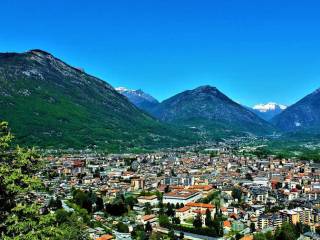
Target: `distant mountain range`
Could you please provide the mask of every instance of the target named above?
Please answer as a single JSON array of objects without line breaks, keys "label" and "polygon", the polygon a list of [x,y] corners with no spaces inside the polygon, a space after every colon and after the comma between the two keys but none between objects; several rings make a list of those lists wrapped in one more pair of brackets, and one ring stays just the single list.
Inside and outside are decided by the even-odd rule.
[{"label": "distant mountain range", "polygon": [[267,121],[269,121],[274,117],[279,114],[284,110],[288,107],[287,106],[280,104],[279,104],[272,102],[268,102],[270,103],[262,104],[258,104],[254,106],[253,105],[252,111],[261,118]]},{"label": "distant mountain range", "polygon": [[125,96],[129,99],[129,101],[142,110],[149,112],[160,103],[156,99],[155,98],[148,94],[144,92],[140,89],[136,90],[133,90],[122,87],[119,87],[115,89],[120,93]]},{"label": "distant mountain range", "polygon": [[[223,136],[247,132],[256,134],[261,133],[270,133],[272,129],[271,125],[258,117],[250,111],[230,99],[218,90],[217,88],[209,86],[202,86],[195,89],[182,92],[160,103],[155,101],[153,97],[139,90],[139,93],[144,93],[137,95],[135,90],[127,90],[123,91],[121,87],[119,91],[126,96],[135,104],[138,102],[149,102],[148,106],[153,103],[153,107],[146,108],[140,105],[137,105],[150,114],[161,121],[196,129],[209,135],[216,135]],[[136,97],[139,97],[139,101],[137,101]],[[144,96],[148,96],[147,100]]]},{"label": "distant mountain range", "polygon": [[314,131],[319,132],[320,128],[320,89],[317,90],[303,98],[299,101],[289,107],[280,114],[276,116],[272,119],[272,122],[275,126],[284,131],[307,131],[311,130]]},{"label": "distant mountain range", "polygon": [[[158,100],[149,94],[140,89],[136,90],[135,90],[128,89],[124,87],[119,87],[115,89],[120,93],[127,97],[129,100],[131,102],[139,108],[151,114],[154,114],[153,108],[154,109],[160,104]],[[254,113],[264,120],[269,121],[274,117],[279,114],[288,107],[282,104],[278,104],[273,102],[268,102],[270,103],[262,104],[258,104],[252,107],[243,106]]]},{"label": "distant mountain range", "polygon": [[205,140],[211,140],[247,134],[261,135],[270,134],[276,131],[293,132],[320,129],[320,89],[287,108],[283,105],[272,103],[257,105],[252,109],[239,105],[214,87],[210,86],[203,86],[180,93],[160,103],[150,95],[140,90],[130,90],[122,87],[115,89],[106,82],[87,74],[81,69],[73,67],[44,51],[40,50],[32,50],[24,53],[0,53],[0,120],[8,120],[18,143],[24,145],[34,145],[42,147],[63,148],[75,148],[96,147],[110,151],[123,151],[139,149],[152,149],[162,147],[173,147],[193,144]]},{"label": "distant mountain range", "polygon": [[[292,132],[299,131],[313,131],[320,132],[320,96],[320,88],[295,104],[289,107],[285,105],[272,102],[264,104],[258,104],[252,107],[242,106],[244,108],[251,111],[260,118],[271,123],[278,131]],[[227,131],[223,125],[230,124],[230,119],[224,115],[226,110],[225,108],[215,111],[209,110],[209,107],[206,103],[204,107],[200,104],[195,104],[195,108],[200,107],[199,109],[188,109],[190,103],[198,101],[198,97],[199,89],[214,88],[209,86],[204,86],[193,90],[186,91],[155,105],[155,107],[148,108],[140,107],[145,111],[149,113],[162,121],[171,122],[179,121],[180,124],[181,122],[179,118],[185,119],[190,118],[187,125],[192,125],[191,122],[196,123],[190,119],[194,119],[195,115],[204,117],[201,121],[198,117],[196,121],[203,123],[204,119],[208,119],[207,115],[212,113],[218,119],[220,113],[226,117],[225,119],[220,119],[220,121],[210,121],[209,124],[217,125],[213,129]],[[184,98],[191,93],[194,92],[193,96],[185,102],[185,101],[177,103],[176,99]],[[241,123],[240,126],[242,131],[246,129],[246,124]],[[222,96],[223,94],[216,89],[218,95]],[[260,127],[253,126],[254,130],[256,130]],[[172,104],[173,101],[175,106],[167,106]],[[240,116],[238,114],[232,113],[236,116]],[[248,131],[257,133],[258,131]],[[224,99],[227,98],[224,94]],[[269,129],[270,125],[266,128]],[[200,111],[200,114],[196,114]]]}]

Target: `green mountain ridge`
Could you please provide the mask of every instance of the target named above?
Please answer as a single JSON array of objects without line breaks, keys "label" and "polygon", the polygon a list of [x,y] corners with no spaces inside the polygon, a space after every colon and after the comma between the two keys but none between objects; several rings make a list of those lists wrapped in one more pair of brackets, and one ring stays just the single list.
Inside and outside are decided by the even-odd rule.
[{"label": "green mountain ridge", "polygon": [[24,145],[35,145],[40,147],[71,148],[97,147],[112,151],[118,151],[137,148],[149,148],[179,146],[192,143],[195,136],[191,135],[184,129],[179,129],[162,123],[144,113],[134,106],[110,85],[103,81],[67,64],[48,53],[41,50],[33,50],[23,53],[0,53],[0,119],[9,122],[18,143]]},{"label": "green mountain ridge", "polygon": [[304,132],[309,133],[311,132],[320,133],[320,89],[317,90],[306,96],[294,104],[289,107],[281,113],[273,118],[271,121],[274,125],[283,131],[288,132]]},{"label": "green mountain ridge", "polygon": [[210,86],[202,86],[195,89],[182,92],[162,102],[151,111],[151,114],[161,120],[166,122],[181,126],[182,125],[192,127],[200,128],[207,132],[209,136],[213,134],[224,136],[247,134],[271,134],[274,130],[273,126],[239,104],[235,102],[222,93],[217,88]]}]

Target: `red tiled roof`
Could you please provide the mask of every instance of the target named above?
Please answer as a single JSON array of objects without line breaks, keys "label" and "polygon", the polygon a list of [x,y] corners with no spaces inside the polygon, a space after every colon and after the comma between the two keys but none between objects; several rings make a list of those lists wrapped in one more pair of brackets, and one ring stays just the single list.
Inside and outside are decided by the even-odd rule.
[{"label": "red tiled roof", "polygon": [[146,215],[142,217],[143,222],[144,221],[148,221],[156,217],[156,216],[152,214],[150,215]]},{"label": "red tiled roof", "polygon": [[224,221],[223,224],[224,227],[226,227],[230,228],[231,226],[231,225],[230,221]]},{"label": "red tiled roof", "polygon": [[108,240],[113,239],[113,236],[109,234],[105,234],[105,235],[100,236],[102,237],[96,238],[96,240]]},{"label": "red tiled roof", "polygon": [[187,203],[186,206],[191,207],[196,207],[205,208],[209,208],[211,209],[215,207],[214,205],[210,204],[199,203],[189,202],[191,203]]},{"label": "red tiled roof", "polygon": [[184,207],[177,209],[176,212],[184,212],[189,210],[191,208],[187,206],[184,206]]}]

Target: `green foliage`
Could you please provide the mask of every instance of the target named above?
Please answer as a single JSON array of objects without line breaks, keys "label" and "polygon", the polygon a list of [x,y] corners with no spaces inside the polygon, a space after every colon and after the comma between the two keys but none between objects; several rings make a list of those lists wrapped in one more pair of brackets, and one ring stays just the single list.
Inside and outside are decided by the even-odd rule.
[{"label": "green foliage", "polygon": [[209,209],[207,209],[206,212],[205,225],[210,228],[211,226],[212,228],[213,224],[211,213]]},{"label": "green foliage", "polygon": [[173,217],[175,215],[174,204],[172,204],[168,203],[167,205],[167,209],[166,214],[171,217]]},{"label": "green foliage", "polygon": [[128,212],[128,209],[126,205],[123,201],[119,201],[117,202],[111,203],[107,203],[105,207],[106,212],[110,214],[111,215],[116,216],[120,216]]},{"label": "green foliage", "polygon": [[219,198],[218,198],[220,193],[219,191],[215,191],[213,192],[206,197],[201,199],[200,202],[203,203],[207,203],[205,204],[209,203],[214,200],[219,200]]},{"label": "green foliage", "polygon": [[96,201],[96,194],[91,191],[87,191],[85,192],[81,190],[77,189],[78,190],[74,190],[72,194],[73,196],[73,202],[82,208],[86,209],[89,212],[87,213],[91,213],[93,209],[92,208],[93,203],[97,202]]},{"label": "green foliage", "polygon": [[253,238],[253,240],[270,240],[268,239],[267,239],[265,234],[263,233],[256,233]]},{"label": "green foliage", "polygon": [[145,230],[147,233],[151,233],[153,229],[151,223],[148,221],[145,225]]},{"label": "green foliage", "polygon": [[170,229],[168,233],[168,236],[170,240],[176,240],[177,239],[175,235],[175,233],[173,229]]},{"label": "green foliage", "polygon": [[173,217],[172,219],[172,223],[175,224],[179,225],[181,222],[179,217]]},{"label": "green foliage", "polygon": [[62,207],[62,203],[60,199],[55,199],[51,198],[49,202],[48,207],[53,209],[54,210],[61,209]]},{"label": "green foliage", "polygon": [[148,215],[152,213],[151,209],[153,208],[151,207],[150,203],[146,202],[148,203],[145,203],[144,210],[146,215]]},{"label": "green foliage", "polygon": [[135,226],[132,232],[131,233],[131,237],[134,239],[140,240],[144,240],[148,239],[143,225],[139,224],[140,225]]},{"label": "green foliage", "polygon": [[194,227],[197,228],[201,228],[202,226],[202,217],[200,213],[198,213],[194,219],[193,224]]},{"label": "green foliage", "polygon": [[[88,147],[113,152],[120,152],[132,150],[138,152],[164,147],[184,146],[197,141],[198,137],[186,129],[174,127],[161,123],[133,106],[125,97],[118,93],[107,83],[80,71],[78,71],[64,63],[57,64],[60,60],[56,59],[52,60],[43,56],[43,65],[33,60],[33,53],[29,53],[6,55],[0,54],[0,86],[5,95],[1,95],[0,104],[0,116],[10,122],[16,136],[17,143],[24,146],[33,145],[45,148],[64,149],[70,148],[81,149]],[[23,73],[21,69],[37,71],[38,75],[32,74],[28,76]]]},{"label": "green foliage", "polygon": [[37,175],[41,165],[37,154],[34,149],[25,149],[18,147],[10,151],[12,137],[8,130],[8,123],[0,123],[0,206],[0,234],[3,240],[21,240],[52,239],[56,240],[69,239],[87,239],[86,235],[83,231],[83,225],[78,216],[74,214],[73,216],[64,216],[62,212],[54,213],[49,213],[43,209],[41,205],[35,203],[34,193],[43,189],[42,183]]},{"label": "green foliage", "polygon": [[159,225],[161,226],[165,226],[169,224],[170,224],[170,223],[169,219],[167,215],[159,215]]},{"label": "green foliage", "polygon": [[242,192],[240,188],[236,187],[234,188],[233,188],[232,192],[232,196],[233,198],[238,200],[240,203],[242,196]]},{"label": "green foliage", "polygon": [[299,233],[294,225],[289,223],[285,223],[280,227],[282,228],[277,229],[274,235],[274,240],[293,240],[298,239],[299,235]]},{"label": "green foliage", "polygon": [[129,233],[129,229],[127,225],[122,222],[119,222],[116,226],[117,231],[121,232],[122,233]]}]

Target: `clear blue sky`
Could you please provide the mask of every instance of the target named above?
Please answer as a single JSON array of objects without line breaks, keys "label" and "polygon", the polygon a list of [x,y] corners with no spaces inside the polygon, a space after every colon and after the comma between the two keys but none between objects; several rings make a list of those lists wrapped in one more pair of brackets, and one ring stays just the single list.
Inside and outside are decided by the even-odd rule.
[{"label": "clear blue sky", "polygon": [[72,65],[82,67],[89,73],[98,76],[115,86],[123,86],[135,89],[140,88],[162,100],[184,90],[207,84],[215,86],[235,100],[250,106],[256,103],[274,101],[285,104],[291,104],[307,94],[320,87],[320,1],[276,0],[261,1],[255,0],[196,0],[192,1],[184,0],[129,0],[100,0],[51,0],[0,0],[0,52],[16,51],[21,52],[35,48],[39,48],[48,51]]}]

